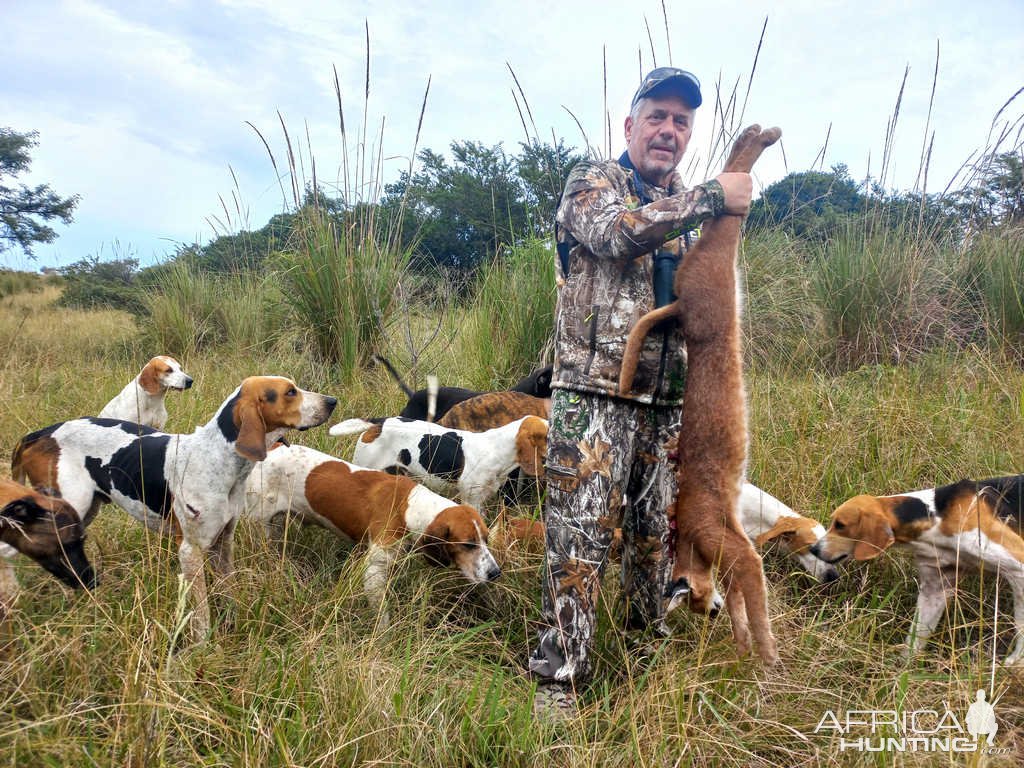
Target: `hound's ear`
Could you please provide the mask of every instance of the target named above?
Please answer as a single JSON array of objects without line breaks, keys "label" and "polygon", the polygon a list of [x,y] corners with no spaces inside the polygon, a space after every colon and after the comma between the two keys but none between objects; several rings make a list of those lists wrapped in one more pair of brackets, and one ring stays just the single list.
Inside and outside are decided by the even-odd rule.
[{"label": "hound's ear", "polygon": [[767,543],[784,534],[796,532],[801,524],[801,518],[786,516],[780,516],[773,527],[756,537],[755,543],[758,548],[764,547]]},{"label": "hound's ear", "polygon": [[450,535],[450,528],[447,523],[442,522],[438,517],[427,527],[417,543],[417,548],[427,560],[437,565],[448,565],[450,561],[445,545]]},{"label": "hound's ear", "polygon": [[17,499],[7,504],[3,509],[3,513],[0,517],[0,529],[6,526],[20,529],[33,523],[44,515],[46,511],[30,499]]},{"label": "hound's ear", "polygon": [[546,451],[547,426],[545,421],[536,417],[529,417],[523,421],[516,438],[517,460],[521,468],[526,475],[533,477],[539,476]]},{"label": "hound's ear", "polygon": [[882,517],[876,514],[866,514],[862,513],[857,542],[853,551],[854,560],[868,560],[878,556],[883,551],[894,543],[894,533],[887,521]]},{"label": "hound's ear", "polygon": [[266,427],[259,404],[243,396],[238,402],[239,430],[235,445],[236,452],[244,458],[254,462],[262,461],[267,457],[266,438]]}]

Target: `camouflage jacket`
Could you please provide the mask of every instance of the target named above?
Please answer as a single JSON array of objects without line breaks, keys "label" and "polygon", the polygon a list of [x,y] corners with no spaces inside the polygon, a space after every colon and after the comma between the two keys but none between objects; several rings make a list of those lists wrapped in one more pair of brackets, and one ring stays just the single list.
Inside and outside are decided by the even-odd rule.
[{"label": "camouflage jacket", "polygon": [[[724,208],[724,191],[717,181],[711,180],[686,190],[678,173],[673,174],[668,190],[645,184],[646,195],[654,201],[643,206],[632,171],[613,161],[578,163],[570,173],[557,214],[558,240],[569,252],[567,274],[558,255],[556,269],[558,292],[555,323],[555,360],[552,386],[608,396],[617,396],[617,383],[627,335],[640,317],[654,308],[652,276],[654,250],[662,249],[682,255],[700,223],[721,213]],[[684,340],[677,327],[651,331],[644,343],[630,399],[646,404],[680,405],[685,387],[686,362]]]}]

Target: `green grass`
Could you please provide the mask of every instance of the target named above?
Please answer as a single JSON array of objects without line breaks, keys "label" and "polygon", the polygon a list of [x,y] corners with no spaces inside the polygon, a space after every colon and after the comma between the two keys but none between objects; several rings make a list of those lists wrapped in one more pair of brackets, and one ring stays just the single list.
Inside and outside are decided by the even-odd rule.
[{"label": "green grass", "polygon": [[[238,528],[236,576],[213,590],[217,627],[211,643],[173,653],[172,641],[181,616],[175,549],[109,506],[90,527],[87,549],[103,582],[93,594],[70,593],[22,557],[16,561],[24,592],[0,646],[0,766],[323,766],[344,765],[489,766],[713,766],[950,765],[964,762],[910,755],[857,759],[839,752],[839,739],[811,733],[825,710],[950,708],[962,717],[977,687],[989,685],[995,607],[992,586],[971,578],[924,654],[908,664],[899,655],[914,605],[913,567],[902,552],[852,567],[841,582],[828,589],[813,585],[787,558],[766,554],[771,613],[784,664],[776,671],[735,657],[727,620],[674,615],[676,637],[644,657],[615,629],[621,615],[615,565],[606,576],[594,683],[583,692],[583,715],[565,726],[540,725],[531,716],[532,684],[523,671],[538,618],[540,557],[535,552],[495,545],[505,575],[495,584],[469,589],[457,575],[412,559],[397,570],[391,589],[393,624],[382,632],[361,592],[361,551],[317,529],[297,530],[284,558],[247,522]],[[751,479],[767,490],[821,520],[844,498],[861,491],[884,493],[1021,469],[1024,374],[1010,356],[978,348],[929,351],[902,365],[876,365],[830,374],[830,365],[753,367],[749,374],[752,420]],[[0,307],[0,335],[11,343],[0,373],[0,459],[6,463],[17,436],[51,422],[97,411],[158,349],[138,348],[138,330],[124,313],[56,310],[47,293],[9,298]],[[197,381],[191,391],[169,395],[170,430],[185,431],[206,420],[243,376],[265,372],[289,373],[306,387],[340,396],[337,418],[396,413],[403,396],[382,370],[370,367],[351,379],[282,342],[258,354],[223,344],[191,353],[182,362]],[[996,668],[998,744],[1013,751],[987,765],[1017,765],[1024,752],[1024,671]],[[457,333],[430,347],[431,365],[454,385],[468,353]],[[1001,657],[1009,640],[1006,590],[1002,591],[996,644]],[[292,438],[331,452],[335,441],[319,428]],[[414,337],[432,327],[425,318],[410,314],[408,326]],[[444,325],[458,327],[458,311]]]}]

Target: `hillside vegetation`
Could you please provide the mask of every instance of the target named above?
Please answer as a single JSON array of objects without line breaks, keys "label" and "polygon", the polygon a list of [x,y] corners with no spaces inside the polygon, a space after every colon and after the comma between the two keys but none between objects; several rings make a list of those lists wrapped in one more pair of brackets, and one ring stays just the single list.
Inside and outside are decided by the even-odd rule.
[{"label": "hillside vegetation", "polygon": [[[106,507],[90,529],[87,547],[103,582],[93,594],[70,594],[22,557],[17,562],[24,591],[0,650],[0,752],[13,765],[653,765],[748,766],[861,764],[833,732],[813,733],[825,711],[951,709],[961,717],[978,687],[990,688],[993,652],[1001,658],[1010,639],[1008,591],[997,597],[990,579],[970,579],[925,653],[909,663],[900,656],[916,596],[912,564],[899,552],[852,568],[832,588],[817,587],[787,559],[767,553],[771,612],[784,662],[772,673],[734,655],[727,618],[671,617],[677,636],[659,646],[637,648],[614,628],[621,620],[615,567],[606,577],[596,683],[584,693],[582,717],[563,727],[537,724],[531,714],[532,682],[522,673],[538,616],[540,555],[496,545],[505,572],[499,583],[469,590],[457,575],[411,560],[394,577],[393,624],[382,632],[360,591],[361,552],[317,529],[293,531],[287,557],[267,545],[260,531],[244,523],[238,533],[237,576],[215,591],[218,625],[212,643],[174,653],[183,608],[174,546],[151,535],[114,507]],[[991,267],[1020,256],[1019,232],[996,230],[966,249],[855,230],[819,252],[776,231],[749,238],[743,254],[749,298],[745,316],[752,420],[751,481],[822,521],[839,502],[860,491],[883,493],[1020,470],[1024,447],[1019,327],[971,274],[1020,280],[1021,273]],[[432,370],[447,384],[504,387],[537,362],[550,324],[551,252],[539,242],[515,249],[489,267],[466,298],[393,302],[376,315],[375,335],[358,337],[360,316],[336,303],[332,323],[355,338],[353,368],[325,354],[284,287],[295,273],[264,279],[182,272],[149,297],[152,320],[113,310],[79,310],[58,305],[58,287],[6,296],[0,304],[0,336],[7,352],[0,366],[0,457],[6,466],[15,440],[30,429],[97,411],[154,353],[174,353],[197,380],[193,390],[169,395],[170,431],[187,431],[207,420],[243,376],[285,372],[305,387],[339,396],[338,417],[396,414],[404,399],[385,371],[367,362],[371,350],[386,354],[417,383]],[[1015,766],[1024,752],[1024,671],[995,667],[1000,747],[1011,750],[986,764]],[[293,439],[344,456],[349,451],[318,428]],[[949,755],[878,757],[878,764],[949,764]]]}]

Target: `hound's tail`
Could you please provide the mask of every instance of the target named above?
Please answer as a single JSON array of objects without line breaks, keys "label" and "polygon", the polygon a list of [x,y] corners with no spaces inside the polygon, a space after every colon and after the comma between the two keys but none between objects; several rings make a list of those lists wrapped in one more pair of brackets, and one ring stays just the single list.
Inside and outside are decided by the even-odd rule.
[{"label": "hound's tail", "polygon": [[357,418],[351,418],[334,425],[329,430],[330,436],[344,436],[360,434],[376,425],[368,420]]},{"label": "hound's tail", "polygon": [[436,414],[439,388],[439,382],[436,375],[427,375],[428,390],[427,413],[426,420],[434,423]]},{"label": "hound's tail", "polygon": [[396,381],[408,398],[414,396],[414,391],[407,386],[399,374],[390,362],[385,358],[374,353],[373,357],[374,361],[383,366]]}]

